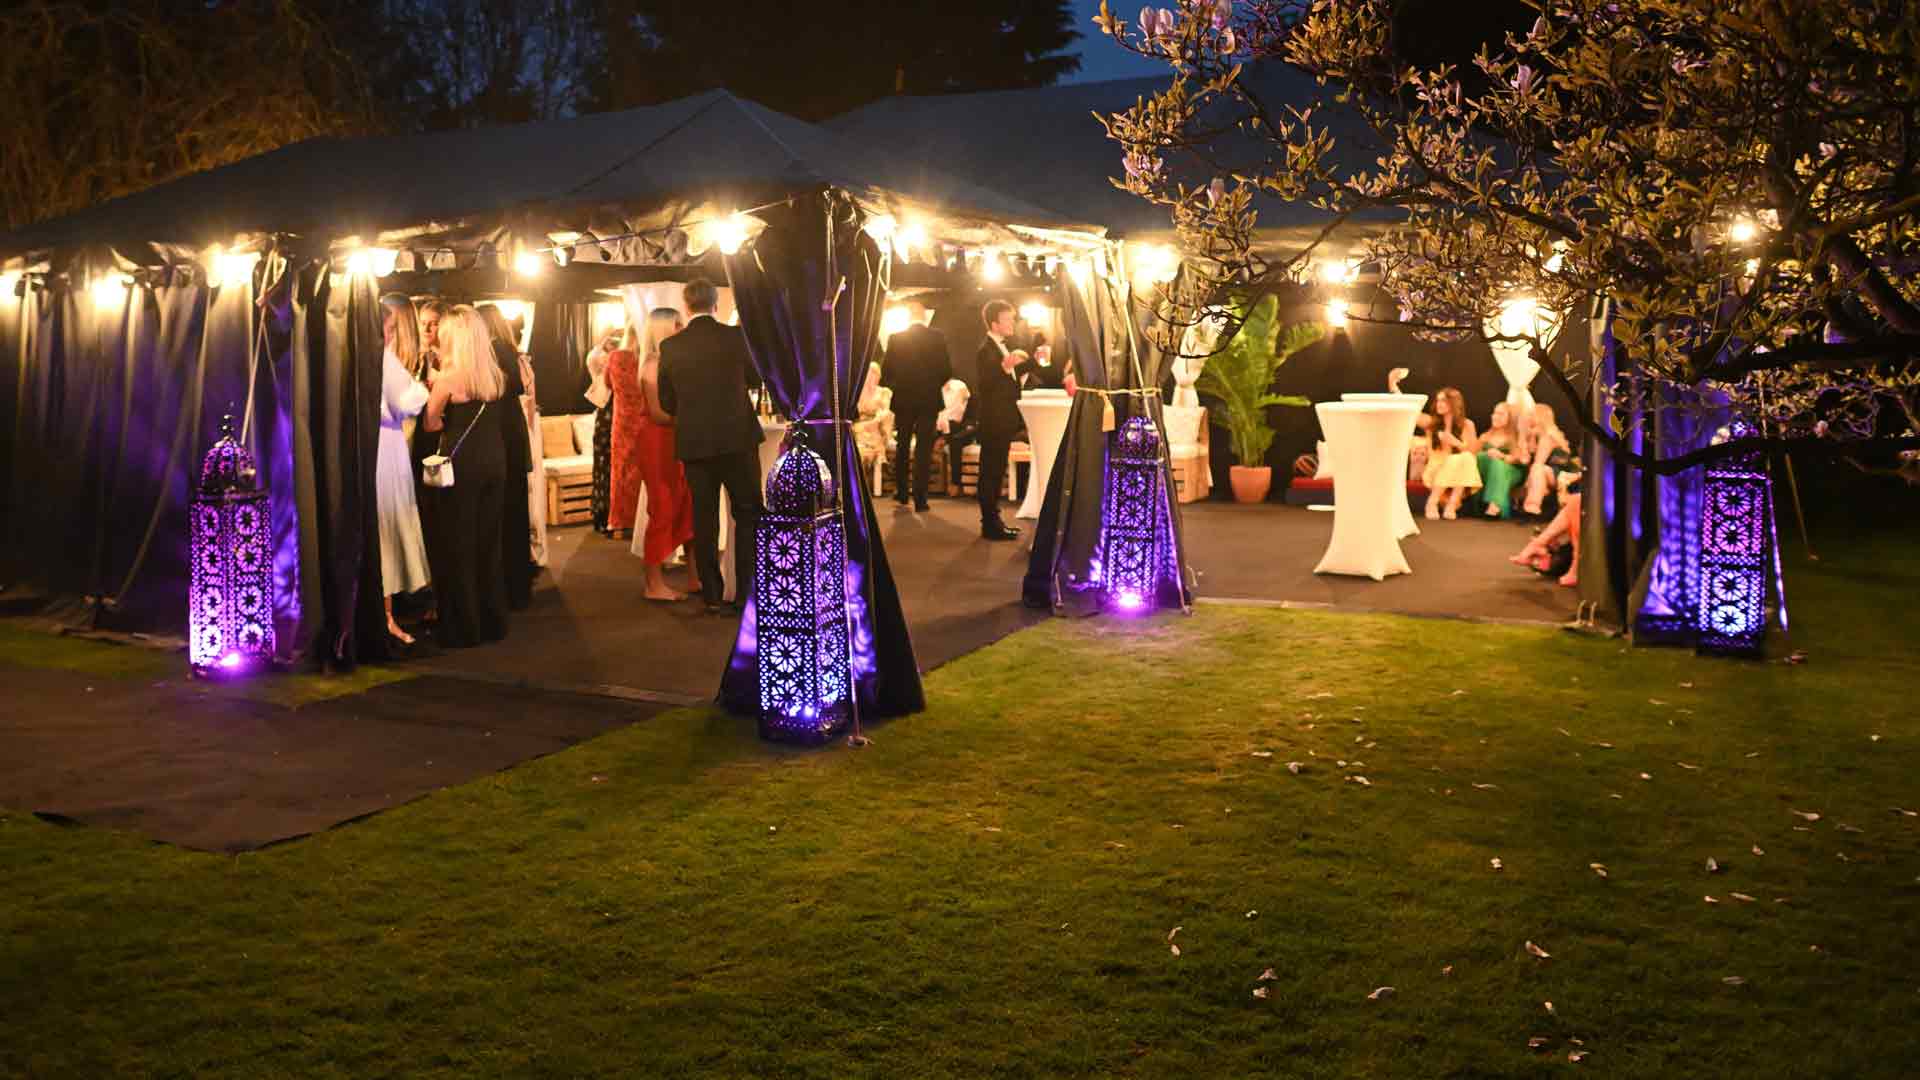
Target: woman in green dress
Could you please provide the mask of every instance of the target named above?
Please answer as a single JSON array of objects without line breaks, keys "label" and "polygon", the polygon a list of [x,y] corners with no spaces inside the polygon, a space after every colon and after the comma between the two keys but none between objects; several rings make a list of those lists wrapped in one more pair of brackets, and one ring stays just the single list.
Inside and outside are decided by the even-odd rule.
[{"label": "woman in green dress", "polygon": [[1502,402],[1493,409],[1489,429],[1481,436],[1478,457],[1479,472],[1483,482],[1481,494],[1487,517],[1502,518],[1510,514],[1512,490],[1526,477],[1527,452],[1508,403]]}]

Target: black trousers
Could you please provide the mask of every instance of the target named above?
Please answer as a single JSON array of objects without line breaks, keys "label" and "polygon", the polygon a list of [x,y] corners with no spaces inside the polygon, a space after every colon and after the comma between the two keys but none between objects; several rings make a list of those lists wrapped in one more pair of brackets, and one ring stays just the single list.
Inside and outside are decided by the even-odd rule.
[{"label": "black trousers", "polygon": [[990,433],[982,431],[979,438],[980,452],[977,493],[983,525],[999,521],[999,501],[1006,482],[1010,445],[1013,440],[1013,434]]},{"label": "black trousers", "polygon": [[719,496],[723,487],[730,499],[735,531],[733,545],[736,573],[736,598],[743,601],[751,594],[757,524],[763,509],[757,449],[725,455],[683,462],[691,493],[694,522],[693,554],[700,578],[703,599],[710,604],[720,604],[725,597],[717,546],[720,533]]},{"label": "black trousers", "polygon": [[[928,500],[933,446],[937,435],[936,427],[937,413],[914,414],[896,414],[895,497],[897,501],[906,502],[910,492],[916,503],[924,503]],[[912,453],[911,485],[909,483],[908,462],[910,449]]]}]

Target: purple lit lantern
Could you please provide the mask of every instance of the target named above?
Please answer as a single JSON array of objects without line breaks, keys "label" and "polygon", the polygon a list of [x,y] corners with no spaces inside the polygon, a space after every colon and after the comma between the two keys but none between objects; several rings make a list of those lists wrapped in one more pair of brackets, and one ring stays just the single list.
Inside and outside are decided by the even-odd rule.
[{"label": "purple lit lantern", "polygon": [[[1699,588],[1697,649],[1702,652],[1759,655],[1767,627],[1767,578],[1773,567],[1771,481],[1759,454],[1748,454],[1722,459],[1707,467],[1700,531]],[[1730,437],[1741,438],[1753,433],[1745,423],[1736,423]]]},{"label": "purple lit lantern", "polygon": [[756,536],[755,604],[761,737],[771,740],[826,742],[850,718],[845,555],[833,479],[825,461],[811,449],[795,443],[782,453],[767,480],[766,505]]},{"label": "purple lit lantern", "polygon": [[257,470],[252,455],[235,440],[231,415],[223,419],[222,435],[205,456],[199,486],[190,504],[191,570],[189,601],[189,660],[194,674],[204,677],[237,673],[265,667],[273,658],[275,647],[268,496],[257,484]]},{"label": "purple lit lantern", "polygon": [[1168,560],[1166,536],[1163,527],[1161,437],[1155,424],[1145,415],[1135,415],[1121,425],[1110,445],[1107,461],[1106,494],[1101,540],[1101,573],[1107,607],[1120,612],[1144,611],[1154,606],[1159,576]]}]

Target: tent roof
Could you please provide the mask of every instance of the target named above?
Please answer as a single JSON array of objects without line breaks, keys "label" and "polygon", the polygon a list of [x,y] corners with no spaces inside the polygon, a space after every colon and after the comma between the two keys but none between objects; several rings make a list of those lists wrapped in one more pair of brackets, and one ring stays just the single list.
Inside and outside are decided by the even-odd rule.
[{"label": "tent roof", "polygon": [[[1170,86],[1171,75],[1017,90],[883,99],[825,122],[829,128],[867,144],[886,147],[925,172],[947,172],[1005,190],[1018,197],[1105,225],[1113,235],[1137,236],[1171,231],[1169,212],[1111,184],[1120,175],[1123,152],[1092,113],[1116,113]],[[1370,165],[1380,151],[1377,138],[1356,113],[1332,101],[1333,94],[1310,75],[1280,62],[1248,65],[1241,78],[1274,109],[1320,103],[1314,115],[1316,125],[1326,124],[1336,136],[1335,160],[1355,168]],[[1256,201],[1261,229],[1299,229],[1324,225],[1330,215],[1314,206],[1262,197]],[[1257,163],[1260,144],[1253,139],[1220,147],[1228,159]]]},{"label": "tent roof", "polygon": [[[899,197],[938,211],[995,223],[1078,229],[1080,220],[940,170],[913,167],[843,136],[716,90],[658,105],[554,121],[400,136],[308,140],[0,236],[0,257],[101,244],[208,244],[251,233],[293,233],[330,239],[395,231],[443,232],[457,228],[499,229],[524,210],[557,213],[613,206],[624,220],[671,206],[771,198],[830,184],[870,198]],[[539,227],[561,228],[569,219],[556,216]]]}]

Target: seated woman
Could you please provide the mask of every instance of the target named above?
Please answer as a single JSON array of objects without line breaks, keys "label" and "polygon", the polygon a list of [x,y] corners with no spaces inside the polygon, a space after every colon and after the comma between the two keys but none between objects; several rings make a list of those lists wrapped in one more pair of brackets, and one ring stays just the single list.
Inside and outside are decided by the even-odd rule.
[{"label": "seated woman", "polygon": [[1558,549],[1566,548],[1566,571],[1557,579],[1560,586],[1577,587],[1580,528],[1581,495],[1574,489],[1563,500],[1559,512],[1548,526],[1535,536],[1517,553],[1509,557],[1509,561],[1547,574],[1555,563]]},{"label": "seated woman", "polygon": [[1477,441],[1474,423],[1467,417],[1463,396],[1457,388],[1444,387],[1435,396],[1432,414],[1421,414],[1418,426],[1428,434],[1431,451],[1422,479],[1431,492],[1424,511],[1427,518],[1457,519],[1459,506],[1467,493],[1482,486],[1475,456]]},{"label": "seated woman", "polygon": [[1483,484],[1482,494],[1486,517],[1503,518],[1509,512],[1513,488],[1527,476],[1527,459],[1511,408],[1503,401],[1494,407],[1490,420],[1490,428],[1481,436],[1477,464]]},{"label": "seated woman", "polygon": [[1527,484],[1523,508],[1527,515],[1540,515],[1547,495],[1555,491],[1558,474],[1570,468],[1573,461],[1570,442],[1565,434],[1558,426],[1551,405],[1535,404],[1526,440],[1529,444]]}]

